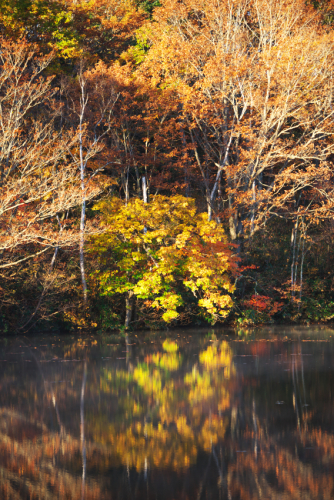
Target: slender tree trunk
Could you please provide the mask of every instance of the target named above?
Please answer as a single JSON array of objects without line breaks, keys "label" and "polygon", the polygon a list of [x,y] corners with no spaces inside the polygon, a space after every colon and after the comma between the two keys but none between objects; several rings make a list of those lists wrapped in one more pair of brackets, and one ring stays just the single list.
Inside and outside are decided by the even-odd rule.
[{"label": "slender tree trunk", "polygon": [[129,173],[130,167],[128,164],[125,178],[125,203],[127,207],[129,200]]},{"label": "slender tree trunk", "polygon": [[211,221],[212,219],[212,207],[210,202],[210,198],[208,199],[207,200],[207,206],[208,216],[208,220]]},{"label": "slender tree trunk", "polygon": [[139,197],[141,190],[140,176],[138,168],[136,161],[134,164],[136,176],[137,188],[137,193]]},{"label": "slender tree trunk", "polygon": [[85,304],[87,301],[87,286],[85,272],[84,253],[85,231],[86,203],[86,194],[85,175],[85,171],[86,163],[84,159],[83,144],[83,133],[85,109],[88,101],[88,97],[85,92],[85,84],[82,74],[80,80],[80,86],[81,90],[80,103],[79,130],[79,143],[80,165],[80,175],[81,181],[82,201],[81,209],[80,228],[80,243],[79,247],[80,267],[84,300]]},{"label": "slender tree trunk", "polygon": [[297,288],[297,281],[298,269],[300,252],[301,240],[301,229],[299,232],[299,238],[297,247],[296,252],[295,261],[294,280],[294,290],[296,296]]},{"label": "slender tree trunk", "polygon": [[299,297],[298,312],[300,311],[302,295],[303,279],[303,270],[305,255],[305,229],[304,227],[303,233],[303,237],[301,255],[300,274],[300,286]]},{"label": "slender tree trunk", "polygon": [[148,203],[147,186],[146,182],[146,178],[144,175],[142,178],[142,185],[143,195],[143,199],[144,203]]},{"label": "slender tree trunk", "polygon": [[[79,165],[81,184],[81,192],[82,196],[80,224],[80,242],[79,246],[80,266],[83,294],[85,304],[87,301],[87,287],[85,271],[84,249],[86,224],[86,206],[88,185],[90,181],[103,167],[97,168],[91,176],[87,175],[87,162],[101,150],[101,146],[99,144],[106,135],[110,128],[110,120],[112,109],[119,96],[114,95],[113,91],[109,94],[109,90],[107,91],[109,95],[98,96],[103,104],[97,117],[94,117],[95,125],[90,124],[90,130],[93,134],[94,138],[90,139],[87,133],[85,121],[86,117],[86,108],[89,101],[89,97],[87,89],[88,80],[83,72],[83,64],[81,63],[79,75],[79,80],[80,96],[78,110],[73,103],[73,109],[79,120],[78,130],[79,150],[79,158],[77,160]],[[103,130],[100,135],[98,132],[103,123]],[[126,180],[128,181],[128,172]]]},{"label": "slender tree trunk", "polygon": [[80,263],[80,267],[82,283],[84,300],[85,304],[87,301],[87,285],[85,273],[84,252],[84,245],[85,237],[84,239],[85,227],[85,209],[86,207],[85,200],[83,200],[82,205],[81,211],[80,228],[80,244],[79,249]]},{"label": "slender tree trunk", "polygon": [[[184,177],[185,189],[185,193],[186,197],[189,197],[190,193],[189,178],[188,173],[189,161],[189,157],[184,163]],[[187,151],[186,146],[187,146],[186,142],[185,133],[183,129],[181,134],[182,136],[182,144],[185,152]]]},{"label": "slender tree trunk", "polygon": [[[142,187],[143,199],[144,203],[148,203],[148,198],[147,189],[146,178],[144,175],[142,178]],[[146,234],[147,230],[146,226],[145,228],[144,226],[144,234]]]},{"label": "slender tree trunk", "polygon": [[251,220],[251,229],[250,236],[252,237],[254,233],[255,227],[255,220],[256,202],[256,195],[255,184],[255,180],[253,180],[252,185],[252,198],[253,202]]},{"label": "slender tree trunk", "polygon": [[[237,239],[237,222],[238,224],[236,213],[235,215],[235,211],[234,211],[230,214],[229,221],[229,228],[230,232],[231,240],[234,241]],[[233,197],[229,196],[229,207],[232,212],[233,209],[233,205],[232,198]]]},{"label": "slender tree trunk", "polygon": [[292,252],[291,273],[291,290],[292,298],[296,297],[295,296],[295,281],[296,255],[296,246],[298,229],[299,219],[297,215],[297,219],[292,230],[291,240]]},{"label": "slender tree trunk", "polygon": [[221,174],[225,167],[228,163],[229,153],[232,142],[232,137],[233,139],[232,133],[231,133],[226,149],[223,161],[220,165],[215,164],[218,168],[215,181],[210,196],[210,202],[211,210],[215,200],[217,191],[219,186]]},{"label": "slender tree trunk", "polygon": [[125,324],[125,328],[128,329],[130,325],[132,319],[133,305],[134,294],[132,290],[130,290],[127,295],[126,300],[126,307]]},{"label": "slender tree trunk", "polygon": [[[195,158],[203,178],[204,183],[205,187],[205,193],[207,205],[208,216],[208,220],[211,221],[212,213],[212,208],[211,204],[210,191],[207,176],[200,159],[200,157],[198,153],[197,147],[195,147],[194,152]],[[190,127],[189,131],[191,138],[192,144],[196,144],[191,128]]]}]

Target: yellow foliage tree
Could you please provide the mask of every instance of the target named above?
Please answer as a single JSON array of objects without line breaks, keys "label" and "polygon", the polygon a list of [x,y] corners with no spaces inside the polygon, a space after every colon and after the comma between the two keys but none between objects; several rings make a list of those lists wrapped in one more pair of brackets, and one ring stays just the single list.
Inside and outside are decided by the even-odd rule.
[{"label": "yellow foliage tree", "polygon": [[223,228],[214,221],[208,221],[206,214],[197,213],[194,200],[179,195],[170,197],[157,195],[149,205],[138,199],[132,199],[126,206],[120,199],[114,198],[99,203],[94,207],[101,212],[103,232],[92,239],[91,249],[98,254],[100,268],[96,274],[102,295],[124,294],[127,299],[126,328],[131,322],[133,297],[143,298],[150,307],[163,311],[162,318],[166,323],[178,318],[178,308],[188,300],[195,301],[203,316],[211,322],[226,318],[232,306],[231,294],[235,291],[229,276],[235,265],[235,259],[228,245]]}]

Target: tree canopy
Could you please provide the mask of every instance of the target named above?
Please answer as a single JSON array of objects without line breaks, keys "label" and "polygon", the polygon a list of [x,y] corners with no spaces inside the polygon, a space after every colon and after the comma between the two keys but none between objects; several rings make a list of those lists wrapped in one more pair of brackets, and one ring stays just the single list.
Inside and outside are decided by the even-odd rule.
[{"label": "tree canopy", "polygon": [[151,307],[164,310],[162,317],[167,323],[178,317],[177,309],[187,303],[187,295],[192,294],[197,304],[203,311],[203,315],[212,320],[226,317],[232,305],[231,296],[234,290],[229,274],[235,264],[222,227],[213,221],[208,221],[206,214],[197,214],[194,200],[179,195],[171,197],[157,195],[148,204],[138,199],[133,199],[126,205],[118,198],[101,202],[94,207],[102,212],[102,220],[103,234],[93,237],[93,251],[97,253],[102,265],[96,276],[103,294],[108,295],[130,293],[141,299],[145,299]]}]

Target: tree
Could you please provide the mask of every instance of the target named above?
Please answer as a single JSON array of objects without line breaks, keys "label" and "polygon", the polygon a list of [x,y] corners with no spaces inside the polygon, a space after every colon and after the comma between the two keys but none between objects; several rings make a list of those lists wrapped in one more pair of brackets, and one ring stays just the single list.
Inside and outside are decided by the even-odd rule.
[{"label": "tree", "polygon": [[52,2],[41,0],[3,0],[0,5],[0,29],[3,35],[8,39],[19,41],[21,37],[26,37],[29,42],[38,44],[41,50],[48,52],[52,49],[58,52],[63,58],[75,57],[80,54],[80,37],[73,25],[73,13],[67,9],[65,3],[57,0]]},{"label": "tree", "polygon": [[131,62],[126,65],[114,64],[109,68],[109,74],[117,92],[118,97],[110,117],[110,129],[108,133],[108,172],[117,183],[119,187],[119,192],[127,202],[132,195],[142,197],[142,176],[146,179],[148,195],[160,192],[164,194],[172,192],[181,187],[184,181],[180,172],[182,148],[178,149],[179,136],[178,132],[177,115],[178,102],[172,92],[162,92],[158,89],[152,87],[150,80],[135,72]]},{"label": "tree", "polygon": [[137,2],[132,0],[94,0],[89,2],[72,0],[64,0],[63,4],[67,10],[71,13],[74,32],[79,36],[81,49],[87,57],[96,62],[96,58],[110,63],[118,58],[132,45],[135,35],[136,30],[146,21],[147,15]]},{"label": "tree", "polygon": [[[0,71],[0,198],[0,248],[1,256],[0,269],[12,266],[54,248],[66,245],[72,245],[76,242],[75,230],[62,225],[59,217],[80,202],[79,176],[75,166],[69,159],[69,152],[75,141],[77,135],[69,130],[64,135],[59,125],[59,111],[61,107],[57,101],[57,88],[52,88],[52,78],[44,78],[43,73],[52,60],[52,55],[38,56],[36,47],[22,40],[19,45],[1,38]],[[93,186],[89,188],[88,197],[95,196],[99,189]]]},{"label": "tree", "polygon": [[178,309],[192,296],[203,315],[212,322],[224,319],[228,314],[232,306],[231,295],[234,289],[229,276],[235,265],[235,259],[226,241],[224,230],[213,221],[207,221],[205,214],[197,214],[194,200],[180,196],[167,197],[158,195],[148,204],[138,199],[131,199],[126,206],[121,200],[116,198],[98,203],[94,208],[102,213],[102,234],[92,237],[92,251],[98,256],[100,267],[95,274],[103,295],[122,294],[126,299],[126,313],[125,326],[129,328],[132,317],[133,303],[134,297],[147,301],[150,307],[163,311],[162,319],[167,323],[178,317]]},{"label": "tree", "polygon": [[147,14],[133,0],[93,0],[89,2],[78,0],[55,0],[51,2],[47,0],[3,0],[0,5],[0,29],[4,36],[16,40],[24,35],[30,42],[38,44],[41,50],[45,51],[54,50],[58,57],[58,71],[60,66],[67,72],[73,62],[84,55],[90,59],[93,64],[99,59],[109,61],[118,58],[134,39],[135,30],[139,28],[147,18]]},{"label": "tree", "polygon": [[74,162],[78,166],[80,174],[81,201],[79,257],[84,300],[87,303],[87,289],[84,260],[84,252],[86,221],[86,202],[90,199],[89,190],[93,178],[103,171],[109,162],[103,155],[104,140],[110,130],[112,110],[117,99],[117,94],[111,72],[104,63],[99,63],[92,70],[84,71],[82,62],[76,84],[71,83],[67,89],[67,99],[69,106],[69,118],[72,124],[77,125],[77,144],[71,151],[71,155]]},{"label": "tree", "polygon": [[181,114],[186,125],[188,145],[192,147],[192,158],[203,176],[209,219],[213,211],[218,215],[222,207],[216,203],[217,195],[224,188],[227,195],[231,239],[236,240],[247,230],[252,234],[262,222],[282,211],[282,206],[289,209],[297,191],[314,186],[326,208],[334,204],[330,188],[316,187],[319,180],[317,169],[321,167],[321,176],[331,177],[332,165],[328,160],[333,151],[333,76],[332,72],[334,48],[333,32],[324,25],[320,14],[302,0],[287,2],[263,0],[243,0],[207,3],[200,0],[187,0],[181,3],[176,0],[168,0],[154,12],[154,22],[147,30],[149,49],[141,69],[161,88],[175,89],[179,97]]}]

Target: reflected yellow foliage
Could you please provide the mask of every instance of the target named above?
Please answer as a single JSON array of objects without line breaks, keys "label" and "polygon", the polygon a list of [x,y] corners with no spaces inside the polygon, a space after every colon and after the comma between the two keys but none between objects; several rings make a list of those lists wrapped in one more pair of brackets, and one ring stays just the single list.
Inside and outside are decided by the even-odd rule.
[{"label": "reflected yellow foliage", "polygon": [[223,387],[221,391],[221,397],[220,401],[218,405],[218,410],[219,412],[223,412],[229,408],[231,403],[230,400],[230,396],[229,391],[228,391]]},{"label": "reflected yellow foliage", "polygon": [[143,425],[139,422],[126,429],[116,430],[114,425],[109,425],[107,434],[105,424],[103,426],[103,434],[97,428],[93,434],[94,441],[106,445],[112,445],[114,457],[115,465],[124,465],[135,468],[136,470],[141,471],[148,467],[160,467],[158,468],[170,467],[177,469],[183,468],[195,463],[197,456],[197,446],[195,440],[185,436],[181,440],[178,430],[165,427],[160,422],[156,427],[151,423]]},{"label": "reflected yellow foliage", "polygon": [[194,439],[194,435],[193,431],[189,425],[187,424],[187,420],[185,416],[183,415],[176,419],[176,425],[178,432],[183,438],[188,439]]},{"label": "reflected yellow foliage", "polygon": [[174,353],[162,354],[159,353],[152,355],[152,362],[162,368],[166,369],[170,371],[174,371],[178,369],[180,367],[181,361],[182,359],[180,354]]},{"label": "reflected yellow foliage", "polygon": [[222,439],[225,435],[228,424],[228,418],[221,418],[215,415],[206,419],[202,427],[198,442],[199,446],[205,450],[210,451],[213,445],[217,443],[219,439]]},{"label": "reflected yellow foliage", "polygon": [[227,385],[229,376],[234,372],[232,361],[232,352],[226,341],[211,346],[199,353],[200,364],[195,364],[191,371],[180,377],[177,370],[182,369],[183,358],[175,341],[167,340],[162,344],[163,350],[147,356],[144,363],[140,363],[128,370],[103,370],[100,385],[102,391],[117,396],[118,406],[117,411],[122,417],[121,422],[110,425],[103,422],[102,428],[95,422],[91,428],[95,441],[112,446],[116,462],[141,471],[148,467],[170,467],[174,469],[181,469],[195,463],[199,450],[209,451],[225,434],[228,427],[228,418],[220,415],[230,407],[230,397]]},{"label": "reflected yellow foliage", "polygon": [[179,348],[176,342],[167,339],[163,342],[162,346],[165,351],[169,353],[175,353]]},{"label": "reflected yellow foliage", "polygon": [[232,362],[233,353],[227,341],[223,341],[218,344],[214,344],[209,346],[205,351],[200,354],[199,359],[201,363],[205,366],[207,370],[212,370],[224,367],[224,374],[226,378],[230,378],[231,374],[235,374],[235,368]]},{"label": "reflected yellow foliage", "polygon": [[160,373],[158,370],[154,370],[151,374],[146,365],[142,365],[134,369],[133,378],[138,384],[145,392],[149,394],[153,394],[157,397],[161,396],[162,388],[162,382]]},{"label": "reflected yellow foliage", "polygon": [[189,393],[189,400],[192,405],[204,399],[207,399],[213,395],[213,388],[211,382],[211,378],[209,373],[205,372],[201,375],[195,366],[190,374],[186,375],[184,380],[186,384],[191,386]]}]

